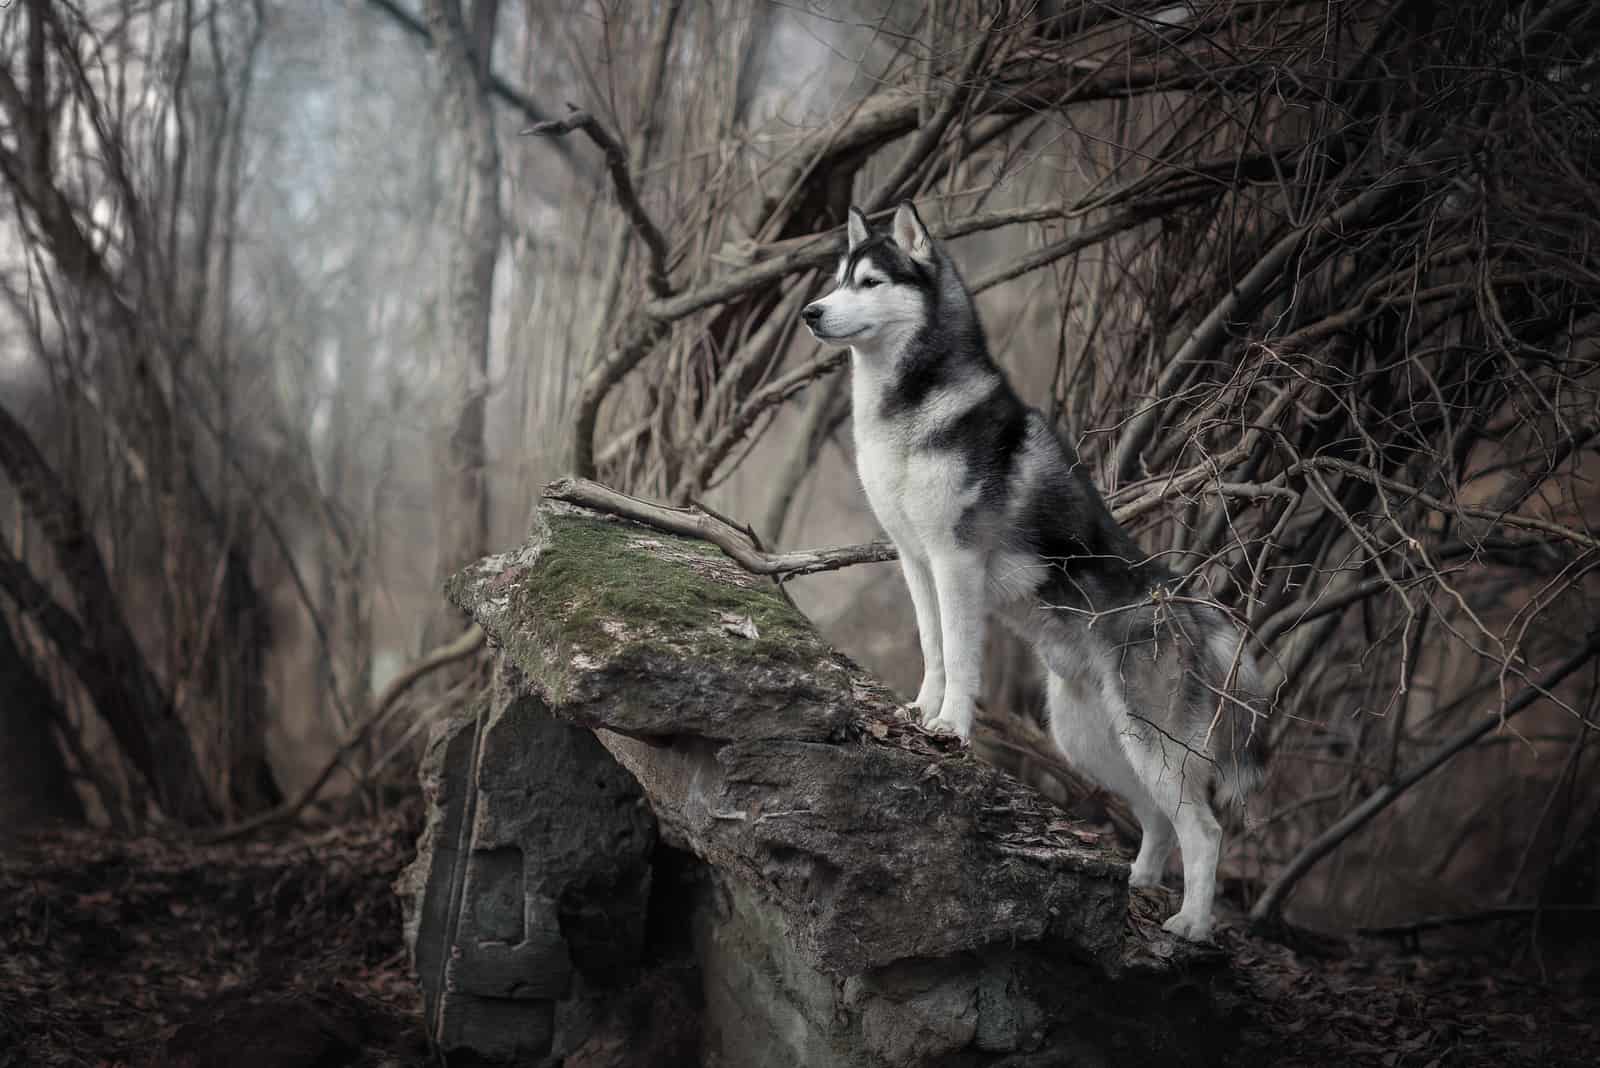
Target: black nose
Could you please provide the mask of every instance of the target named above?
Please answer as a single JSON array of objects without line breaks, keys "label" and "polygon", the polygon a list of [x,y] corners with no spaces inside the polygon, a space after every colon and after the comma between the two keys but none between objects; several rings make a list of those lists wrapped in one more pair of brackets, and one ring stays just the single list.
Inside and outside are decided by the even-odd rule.
[{"label": "black nose", "polygon": [[805,307],[802,312],[802,317],[808,325],[814,325],[823,316],[823,309],[819,304],[813,303]]}]

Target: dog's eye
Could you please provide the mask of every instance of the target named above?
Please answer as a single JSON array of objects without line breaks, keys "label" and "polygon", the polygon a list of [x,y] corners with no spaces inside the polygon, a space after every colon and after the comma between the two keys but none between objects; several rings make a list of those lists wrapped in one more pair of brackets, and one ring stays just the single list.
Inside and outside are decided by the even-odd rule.
[{"label": "dog's eye", "polygon": [[860,284],[861,288],[868,289],[873,288],[881,284],[881,280],[876,278],[863,278]]}]

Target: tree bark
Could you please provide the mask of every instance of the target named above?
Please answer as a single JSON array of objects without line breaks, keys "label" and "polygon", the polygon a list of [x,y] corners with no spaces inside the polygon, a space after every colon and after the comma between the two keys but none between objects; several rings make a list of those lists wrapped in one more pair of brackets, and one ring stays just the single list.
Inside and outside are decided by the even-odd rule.
[{"label": "tree bark", "polygon": [[24,832],[55,824],[81,824],[85,816],[81,802],[73,787],[64,757],[51,730],[52,721],[59,722],[63,714],[53,693],[25,658],[4,617],[0,615],[0,752],[6,755],[0,762],[0,842],[16,832]]},{"label": "tree bark", "polygon": [[[446,126],[459,132],[463,149],[455,194],[456,212],[453,244],[448,257],[446,291],[445,379],[449,386],[448,434],[435,466],[435,497],[440,526],[437,544],[436,573],[440,582],[463,566],[487,553],[489,502],[486,478],[486,396],[494,277],[502,233],[502,214],[499,196],[500,158],[490,98],[489,64],[498,12],[498,0],[476,0],[465,18],[459,0],[428,0],[425,11],[441,74],[439,104]],[[461,629],[458,615],[434,617],[425,644],[437,644],[434,637]]]},{"label": "tree bark", "polygon": [[[35,520],[74,596],[83,641],[94,653],[89,658],[62,651],[71,663],[96,665],[94,670],[80,671],[80,677],[129,762],[148,783],[161,810],[173,819],[195,826],[213,821],[216,815],[190,739],[168,695],[148,663],[125,619],[100,553],[78,501],[41,454],[25,428],[0,405],[0,467],[12,483],[23,506]],[[14,598],[18,591],[7,585]]]},{"label": "tree bark", "polygon": [[227,781],[228,800],[233,813],[247,815],[272,809],[285,799],[266,752],[266,729],[270,714],[266,684],[266,657],[272,641],[270,611],[251,577],[249,545],[232,544],[227,547],[223,590],[224,640],[214,653],[225,684],[220,688],[230,720]]}]

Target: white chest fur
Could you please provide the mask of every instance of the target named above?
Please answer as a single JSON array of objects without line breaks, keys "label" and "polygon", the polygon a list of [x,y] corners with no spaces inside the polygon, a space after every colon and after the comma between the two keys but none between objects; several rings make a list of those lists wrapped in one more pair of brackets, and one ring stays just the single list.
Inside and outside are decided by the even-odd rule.
[{"label": "white chest fur", "polygon": [[884,419],[881,411],[886,383],[858,358],[852,360],[853,425],[858,473],[870,504],[883,529],[901,550],[922,557],[955,539],[955,527],[977,491],[967,484],[963,462],[949,449],[933,449],[923,443],[929,429],[927,410]]},{"label": "white chest fur", "polygon": [[913,531],[906,507],[910,452],[903,427],[897,427],[878,415],[882,396],[870,374],[861,372],[858,365],[852,384],[853,422],[857,470],[870,505],[885,531],[896,544],[903,546],[913,539]]}]

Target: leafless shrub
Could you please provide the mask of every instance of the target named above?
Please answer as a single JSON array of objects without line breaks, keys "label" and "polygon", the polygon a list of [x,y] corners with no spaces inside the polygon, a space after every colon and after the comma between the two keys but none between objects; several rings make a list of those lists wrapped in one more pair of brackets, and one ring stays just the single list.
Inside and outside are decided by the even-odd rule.
[{"label": "leafless shrub", "polygon": [[[1398,890],[1494,873],[1476,897],[1547,900],[1594,822],[1593,668],[1595,369],[1599,16],[1582,0],[1490,4],[1163,2],[844,4],[822,9],[739,3],[343,4],[340,38],[260,4],[166,0],[137,10],[25,4],[0,20],[0,167],[8,197],[5,297],[47,418],[9,388],[0,410],[17,521],[0,546],[0,600],[79,724],[111,723],[78,763],[135,811],[145,789],[182,820],[272,806],[223,786],[257,774],[265,651],[279,664],[278,705],[320,705],[325,743],[362,725],[397,645],[413,653],[450,545],[514,535],[543,480],[566,470],[675,505],[712,496],[776,544],[802,520],[849,412],[843,358],[800,337],[794,313],[825,281],[850,203],[878,212],[910,197],[968,268],[1002,362],[1077,444],[1120,519],[1186,578],[1181,594],[1219,602],[1248,624],[1280,688],[1268,791],[1231,863],[1276,907],[1307,870],[1333,918],[1368,920],[1407,905]],[[449,100],[474,102],[473,136],[499,139],[499,221],[466,242],[460,116]],[[351,68],[315,107],[269,106],[297,92],[295,58],[338,47]],[[307,188],[284,159],[341,138],[328,186]],[[136,738],[165,730],[183,769],[152,782]],[[451,471],[481,465],[477,496],[447,497],[470,538],[442,528]],[[492,44],[455,57],[419,50],[443,25]],[[403,727],[354,759],[357,777],[415,735]],[[263,620],[310,636],[272,647]],[[455,254],[475,249],[476,273],[450,275]],[[367,85],[398,54],[403,77]]]},{"label": "leafless shrub", "polygon": [[[1185,592],[1224,604],[1250,623],[1280,688],[1272,814],[1251,839],[1252,862],[1274,871],[1344,807],[1434,755],[1441,728],[1519,710],[1540,695],[1567,713],[1530,754],[1581,753],[1588,726],[1571,685],[1545,693],[1536,678],[1590,628],[1597,550],[1585,477],[1600,426],[1595,361],[1598,117],[1593,100],[1600,18],[1585,3],[1489,4],[1447,14],[1398,3],[1322,4],[944,5],[915,23],[881,23],[886,55],[869,90],[788,136],[780,148],[707,119],[715,97],[680,77],[671,112],[684,120],[665,135],[682,162],[638,197],[618,183],[631,226],[665,234],[669,271],[637,259],[607,348],[584,374],[571,427],[574,471],[680,502],[704,495],[738,465],[784,405],[810,392],[765,530],[777,534],[795,487],[846,410],[836,381],[842,357],[796,344],[794,311],[816,291],[850,202],[876,211],[915,196],[945,239],[1004,228],[1038,234],[971,279],[976,289],[1032,284],[1026,302],[1060,308],[1053,410],[1097,470],[1117,515],[1186,577]],[[714,66],[712,44],[695,42],[689,69]],[[1063,174],[1062,154],[1090,179]]]}]

